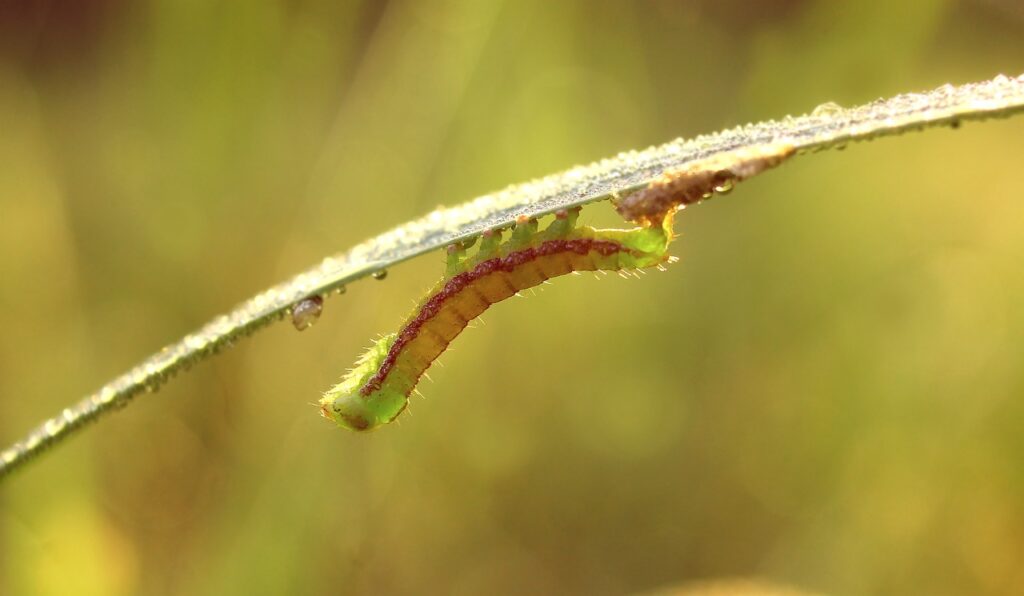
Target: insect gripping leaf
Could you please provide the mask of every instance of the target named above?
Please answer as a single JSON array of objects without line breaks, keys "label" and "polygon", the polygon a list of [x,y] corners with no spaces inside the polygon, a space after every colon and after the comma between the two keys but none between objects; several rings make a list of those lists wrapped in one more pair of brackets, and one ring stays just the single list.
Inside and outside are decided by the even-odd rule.
[{"label": "insect gripping leaf", "polygon": [[416,307],[397,333],[384,336],[364,354],[350,372],[320,400],[322,414],[344,428],[360,431],[375,429],[395,419],[408,406],[408,397],[431,364],[467,325],[492,305],[552,278],[578,271],[619,271],[658,266],[670,259],[666,249],[673,237],[671,211],[657,225],[626,230],[600,230],[575,224],[580,209],[558,211],[551,225],[540,232],[537,219],[519,218],[508,240],[503,241],[501,231],[483,233],[476,254],[468,255],[466,244],[449,246],[445,275]]}]

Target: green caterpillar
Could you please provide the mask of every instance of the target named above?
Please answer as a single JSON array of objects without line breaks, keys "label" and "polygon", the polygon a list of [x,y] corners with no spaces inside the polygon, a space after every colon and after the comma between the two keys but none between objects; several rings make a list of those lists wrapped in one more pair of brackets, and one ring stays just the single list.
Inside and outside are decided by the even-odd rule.
[{"label": "green caterpillar", "polygon": [[550,225],[541,232],[535,219],[519,218],[509,240],[503,242],[500,230],[483,233],[477,254],[469,257],[466,244],[449,246],[445,275],[416,307],[397,333],[384,336],[363,354],[354,367],[339,383],[327,391],[319,403],[323,416],[350,430],[361,431],[372,430],[392,421],[407,407],[409,396],[428,367],[469,323],[493,304],[552,278],[578,271],[617,271],[658,266],[674,259],[665,252],[673,236],[671,211],[658,224],[629,230],[598,230],[587,226],[575,227],[579,209],[559,211]]}]

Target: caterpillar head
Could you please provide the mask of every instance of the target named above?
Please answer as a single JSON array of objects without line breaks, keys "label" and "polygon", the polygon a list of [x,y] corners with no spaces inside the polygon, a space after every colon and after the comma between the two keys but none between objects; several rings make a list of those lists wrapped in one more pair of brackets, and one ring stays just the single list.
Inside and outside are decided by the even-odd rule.
[{"label": "caterpillar head", "polygon": [[353,392],[333,394],[330,390],[321,401],[321,411],[323,415],[343,428],[355,431],[367,431],[376,429],[397,417],[408,405],[408,398],[399,391],[382,389],[364,396],[357,390]]},{"label": "caterpillar head", "polygon": [[391,421],[401,413],[408,405],[407,395],[400,390],[386,383],[376,390],[364,395],[361,391],[377,370],[394,341],[395,334],[384,337],[372,346],[360,359],[355,367],[340,382],[325,393],[319,403],[322,415],[343,428],[355,431],[366,431],[373,430]]}]

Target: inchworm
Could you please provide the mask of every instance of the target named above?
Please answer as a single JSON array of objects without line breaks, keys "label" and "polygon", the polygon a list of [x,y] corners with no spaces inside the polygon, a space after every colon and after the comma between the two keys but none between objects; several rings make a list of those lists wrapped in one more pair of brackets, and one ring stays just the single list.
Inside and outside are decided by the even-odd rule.
[{"label": "inchworm", "polygon": [[667,170],[645,188],[623,198],[616,204],[616,209],[624,218],[637,223],[658,225],[663,217],[679,208],[709,198],[716,192],[722,193],[729,192],[736,183],[777,165],[795,153],[795,147],[791,143],[776,142],[732,151],[697,160],[679,168]]},{"label": "inchworm", "polygon": [[322,414],[342,427],[359,431],[375,429],[393,420],[407,407],[410,394],[425,371],[463,329],[491,305],[552,278],[578,271],[618,271],[658,266],[671,260],[666,251],[673,237],[671,212],[658,225],[625,230],[599,230],[584,226],[575,227],[578,209],[558,212],[553,222],[541,232],[535,219],[520,218],[509,239],[502,243],[500,230],[483,234],[477,254],[467,255],[468,244],[449,246],[445,275],[417,306],[397,333],[384,336],[365,352],[352,370],[319,401]]}]

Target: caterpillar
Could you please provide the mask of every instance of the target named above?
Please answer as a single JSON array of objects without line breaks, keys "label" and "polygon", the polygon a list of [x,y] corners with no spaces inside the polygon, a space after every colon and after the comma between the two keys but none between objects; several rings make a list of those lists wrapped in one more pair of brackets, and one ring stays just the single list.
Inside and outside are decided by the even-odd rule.
[{"label": "caterpillar", "polygon": [[431,364],[466,326],[493,304],[552,278],[578,271],[619,271],[658,266],[675,258],[667,256],[667,246],[673,238],[672,215],[668,214],[659,225],[625,230],[602,230],[576,225],[579,209],[558,211],[549,226],[539,232],[537,219],[518,218],[509,239],[503,242],[501,230],[484,232],[475,256],[466,254],[473,242],[449,246],[445,274],[416,307],[397,332],[384,336],[368,349],[341,381],[326,392],[319,403],[322,415],[344,428],[356,431],[372,430],[392,421],[407,408],[409,397],[420,378]]},{"label": "caterpillar", "polygon": [[657,225],[665,215],[678,209],[711,197],[716,192],[725,194],[730,191],[736,183],[776,166],[794,154],[796,148],[789,142],[773,142],[703,158],[681,167],[667,170],[645,188],[629,195],[617,202],[615,210],[626,219],[640,224]]}]

